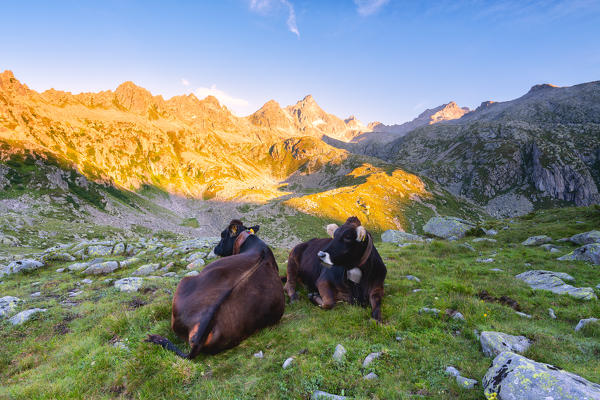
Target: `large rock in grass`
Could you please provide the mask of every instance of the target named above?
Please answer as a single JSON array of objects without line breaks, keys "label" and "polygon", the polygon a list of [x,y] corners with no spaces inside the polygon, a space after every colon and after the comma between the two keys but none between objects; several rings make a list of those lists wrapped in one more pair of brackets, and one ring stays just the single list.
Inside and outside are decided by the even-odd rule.
[{"label": "large rock in grass", "polygon": [[23,311],[15,315],[9,319],[9,322],[13,325],[19,325],[25,322],[26,322],[33,317],[33,315],[47,311],[46,309],[34,308],[35,309],[31,309]]},{"label": "large rock in grass", "polygon": [[387,230],[382,234],[381,238],[383,242],[401,243],[412,242],[419,242],[424,240],[421,236],[404,232],[397,230]]},{"label": "large rock in grass", "polygon": [[593,288],[589,287],[579,288],[566,284],[564,280],[570,281],[575,279],[573,277],[565,273],[541,270],[530,270],[515,276],[516,278],[525,282],[533,289],[538,290],[546,290],[558,294],[567,294],[575,298],[586,300],[598,299],[594,292]]},{"label": "large rock in grass", "polygon": [[90,263],[86,262],[81,262],[83,263],[75,263],[68,266],[68,270],[71,271],[80,271],[85,269],[90,266]]},{"label": "large rock in grass", "polygon": [[530,347],[531,343],[525,336],[515,336],[499,332],[489,331],[485,331],[480,333],[480,341],[483,354],[489,357],[493,357],[505,351],[510,351],[518,353],[523,353]]},{"label": "large rock in grass", "polygon": [[16,273],[27,270],[34,270],[43,267],[44,263],[36,260],[30,259],[22,259],[24,260],[13,261],[7,266],[6,271],[10,274]]},{"label": "large rock in grass", "polygon": [[461,238],[465,236],[466,232],[474,228],[473,224],[460,218],[452,217],[432,217],[423,227],[423,231],[428,234],[440,238],[447,239],[451,237]]},{"label": "large rock in grass", "polygon": [[84,274],[93,274],[95,275],[112,273],[119,268],[119,262],[115,261],[107,261],[101,263],[95,264],[90,266],[83,271]]},{"label": "large rock in grass", "polygon": [[92,245],[87,248],[86,254],[88,258],[91,257],[98,257],[107,256],[111,254],[113,249],[113,247],[109,245]]},{"label": "large rock in grass", "polygon": [[143,283],[143,278],[133,277],[126,278],[120,279],[114,282],[114,287],[123,292],[136,292],[142,287]]},{"label": "large rock in grass", "polygon": [[594,243],[600,243],[600,231],[596,230],[586,232],[574,235],[568,240],[579,245],[584,245]]},{"label": "large rock in grass", "polygon": [[539,236],[534,236],[530,237],[524,241],[523,240],[522,245],[527,246],[537,246],[551,242],[552,240],[553,239],[548,236],[544,235],[537,235]]},{"label": "large rock in grass", "polygon": [[7,315],[15,310],[17,306],[19,301],[21,301],[19,298],[11,296],[5,296],[0,298],[0,318],[7,316]]},{"label": "large rock in grass", "polygon": [[496,393],[498,400],[595,400],[600,399],[600,385],[591,382],[577,375],[559,369],[551,365],[537,362],[515,353],[506,351],[500,354],[494,359],[491,367],[487,372],[482,381],[486,398],[491,398],[492,393]]},{"label": "large rock in grass", "polygon": [[153,273],[160,268],[160,264],[156,263],[152,264],[147,264],[140,267],[136,270],[133,274],[137,276],[147,276]]},{"label": "large rock in grass", "polygon": [[557,260],[564,261],[569,261],[576,260],[588,262],[595,265],[600,265],[600,243],[592,243],[583,246],[577,249],[570,253],[558,258]]}]

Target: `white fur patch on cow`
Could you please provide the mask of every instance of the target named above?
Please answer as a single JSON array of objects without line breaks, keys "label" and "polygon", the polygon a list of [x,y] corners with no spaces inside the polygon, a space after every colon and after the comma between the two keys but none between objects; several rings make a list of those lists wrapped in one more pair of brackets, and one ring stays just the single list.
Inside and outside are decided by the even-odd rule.
[{"label": "white fur patch on cow", "polygon": [[335,224],[328,224],[326,228],[327,233],[332,239],[334,236],[335,231],[339,228],[339,226]]},{"label": "white fur patch on cow", "polygon": [[357,267],[347,271],[347,276],[349,280],[353,282],[358,284],[360,281],[362,277],[362,271]]},{"label": "white fur patch on cow", "polygon": [[333,265],[329,253],[325,252],[319,252],[319,257],[323,263],[330,265]]},{"label": "white fur patch on cow", "polygon": [[355,239],[359,242],[362,242],[365,238],[367,233],[365,228],[362,226],[358,226],[356,229],[357,235],[357,239]]}]

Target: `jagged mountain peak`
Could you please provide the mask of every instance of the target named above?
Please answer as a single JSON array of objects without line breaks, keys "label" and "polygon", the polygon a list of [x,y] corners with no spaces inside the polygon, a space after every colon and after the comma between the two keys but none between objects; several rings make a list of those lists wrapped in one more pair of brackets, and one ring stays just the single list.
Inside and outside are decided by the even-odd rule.
[{"label": "jagged mountain peak", "polygon": [[549,89],[558,88],[558,86],[551,84],[546,83],[544,84],[537,84],[531,87],[531,88],[529,91],[529,93],[535,92],[537,91]]}]

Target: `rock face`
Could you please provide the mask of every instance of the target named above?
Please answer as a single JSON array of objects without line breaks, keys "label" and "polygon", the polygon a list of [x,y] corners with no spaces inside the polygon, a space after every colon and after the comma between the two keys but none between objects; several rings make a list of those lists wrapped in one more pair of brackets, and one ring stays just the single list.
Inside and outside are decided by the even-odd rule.
[{"label": "rock face", "polygon": [[591,231],[582,233],[574,235],[569,239],[572,242],[580,245],[584,245],[594,243],[600,243],[600,231],[596,230]]},{"label": "rock face", "polygon": [[600,243],[592,243],[583,246],[579,248],[568,254],[558,258],[558,260],[564,261],[567,260],[567,261],[574,260],[585,261],[595,265],[600,265]]},{"label": "rock face", "polygon": [[539,363],[512,352],[503,352],[494,359],[491,367],[482,380],[485,394],[489,399],[492,393],[496,393],[499,400],[539,400],[543,399],[562,400],[595,400],[600,399],[600,385],[591,382],[577,375],[559,369],[551,365]]},{"label": "rock face", "polygon": [[44,312],[48,311],[46,309],[34,308],[35,309],[30,309],[19,313],[10,318],[9,321],[12,325],[19,325],[26,322],[30,319],[32,318],[32,316],[38,313]]},{"label": "rock face", "polygon": [[539,236],[534,236],[530,237],[524,241],[523,240],[522,245],[527,246],[536,246],[548,243],[552,241],[552,240],[553,239],[548,236],[544,235],[537,235]]},{"label": "rock face", "polygon": [[419,242],[424,240],[421,236],[408,233],[396,230],[387,230],[382,234],[381,238],[383,242],[401,243],[410,242]]},{"label": "rock face", "polygon": [[2,318],[6,316],[16,309],[17,306],[19,301],[21,301],[19,298],[11,296],[5,296],[0,298],[0,318]]},{"label": "rock face", "polygon": [[566,284],[563,280],[571,281],[575,278],[565,273],[541,270],[530,270],[515,276],[516,278],[525,282],[533,289],[540,290],[547,290],[559,294],[567,294],[578,299],[591,300],[597,298],[593,289],[589,287],[579,288]]},{"label": "rock face", "polygon": [[530,347],[531,343],[526,337],[509,335],[501,332],[485,331],[480,334],[480,341],[483,353],[489,357],[494,357],[504,351],[509,351],[519,353],[523,353]]},{"label": "rock face", "polygon": [[459,238],[464,237],[467,231],[468,231],[474,227],[471,223],[462,219],[454,217],[432,217],[423,227],[423,231],[433,236],[440,238],[447,239],[453,236]]}]

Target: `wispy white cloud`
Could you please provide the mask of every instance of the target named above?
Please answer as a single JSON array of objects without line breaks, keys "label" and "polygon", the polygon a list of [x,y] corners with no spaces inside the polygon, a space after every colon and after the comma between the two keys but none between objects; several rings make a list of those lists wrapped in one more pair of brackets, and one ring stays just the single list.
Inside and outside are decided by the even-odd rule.
[{"label": "wispy white cloud", "polygon": [[190,83],[187,79],[183,78],[181,78],[181,84],[185,86],[189,86],[190,84]]},{"label": "wispy white cloud", "polygon": [[389,2],[389,0],[354,0],[357,10],[358,14],[364,17],[377,13],[379,10]]},{"label": "wispy white cloud", "polygon": [[194,90],[194,94],[199,98],[202,99],[208,96],[213,96],[217,98],[219,102],[236,111],[245,110],[249,103],[247,100],[240,98],[235,97],[222,90],[218,89],[215,83],[209,87],[199,87]]},{"label": "wispy white cloud", "polygon": [[265,14],[282,6],[286,8],[288,13],[287,24],[289,31],[295,34],[299,39],[300,35],[299,30],[297,26],[295,10],[293,4],[288,0],[250,0],[250,9],[255,12],[262,14]]}]

